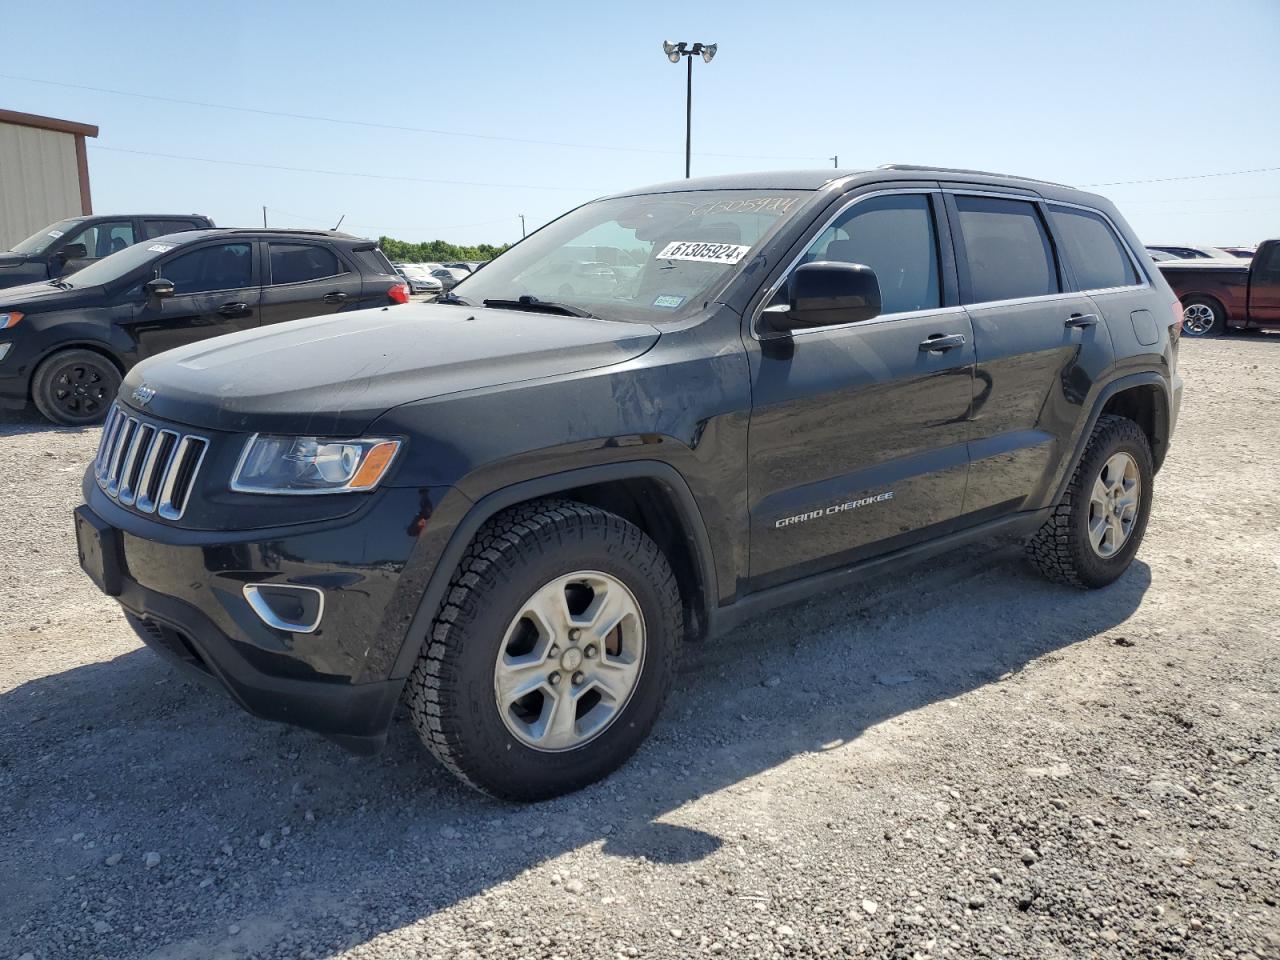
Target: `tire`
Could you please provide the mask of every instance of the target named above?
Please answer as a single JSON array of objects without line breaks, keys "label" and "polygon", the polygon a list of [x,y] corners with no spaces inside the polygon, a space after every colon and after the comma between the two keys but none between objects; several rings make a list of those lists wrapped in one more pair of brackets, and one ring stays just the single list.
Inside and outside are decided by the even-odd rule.
[{"label": "tire", "polygon": [[[1150,445],[1144,432],[1132,421],[1121,416],[1103,415],[1094,428],[1083,455],[1062,498],[1051,515],[1027,544],[1027,553],[1034,564],[1049,580],[1087,589],[1101,588],[1115,581],[1127,570],[1143,539],[1150,511],[1153,471]],[[1128,474],[1115,470],[1118,464],[1132,469],[1136,485],[1136,504],[1131,512],[1121,504],[1128,498],[1125,494],[1113,500],[1116,520],[1111,522],[1095,497],[1096,483],[1104,489],[1119,476],[1121,487]],[[1090,529],[1102,522],[1103,542],[1096,546]]]},{"label": "tire", "polygon": [[1182,302],[1183,310],[1183,319],[1182,332],[1185,336],[1197,338],[1224,336],[1228,333],[1225,311],[1221,304],[1212,298],[1198,296],[1189,298]]},{"label": "tire", "polygon": [[69,426],[84,426],[102,423],[120,387],[122,375],[113,362],[101,354],[85,349],[69,349],[55,353],[42,361],[32,377],[32,399],[41,414],[54,423]]},{"label": "tire", "polygon": [[[539,500],[507,510],[488,521],[478,532],[459,565],[408,682],[406,696],[413,725],[427,748],[450,770],[475,789],[503,800],[537,801],[572,792],[606,776],[625,762],[647,737],[674,680],[682,618],[679,590],[669,563],[655,543],[633,524],[601,509],[568,500]],[[614,631],[599,634],[619,610],[627,610]],[[536,683],[539,689],[518,700],[508,691],[524,691]],[[557,713],[559,703],[573,704],[573,714]],[[586,624],[600,611],[599,620],[578,630],[571,623]],[[598,647],[590,640],[603,635]]]}]

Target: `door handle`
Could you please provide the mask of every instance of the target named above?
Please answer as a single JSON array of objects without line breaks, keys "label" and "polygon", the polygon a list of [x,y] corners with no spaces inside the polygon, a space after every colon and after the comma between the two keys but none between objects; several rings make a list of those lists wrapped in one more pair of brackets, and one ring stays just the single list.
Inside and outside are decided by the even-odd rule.
[{"label": "door handle", "polygon": [[1064,325],[1069,328],[1081,328],[1093,326],[1099,322],[1099,317],[1095,314],[1085,314],[1073,313],[1064,321]]},{"label": "door handle", "polygon": [[323,302],[328,303],[340,303],[349,299],[349,295],[343,292],[330,292],[322,297]]},{"label": "door handle", "polygon": [[218,308],[218,313],[222,315],[231,317],[243,315],[249,311],[249,304],[242,302],[232,302],[224,304]]},{"label": "door handle", "polygon": [[919,344],[919,350],[923,352],[942,352],[963,346],[966,341],[963,334],[934,334]]}]

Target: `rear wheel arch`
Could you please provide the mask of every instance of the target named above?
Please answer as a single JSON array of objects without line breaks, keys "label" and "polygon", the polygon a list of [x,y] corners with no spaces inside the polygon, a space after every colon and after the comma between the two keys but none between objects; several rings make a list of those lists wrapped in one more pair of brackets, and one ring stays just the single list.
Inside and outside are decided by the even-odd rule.
[{"label": "rear wheel arch", "polygon": [[716,592],[716,574],[709,536],[695,499],[681,473],[663,461],[632,461],[583,468],[524,481],[495,491],[477,500],[455,529],[432,572],[392,671],[392,678],[407,678],[415,663],[454,572],[472,540],[485,523],[503,511],[533,501],[554,498],[577,501],[615,513],[634,524],[659,545],[676,575],[685,615],[685,640],[697,639],[705,635]]},{"label": "rear wheel arch", "polygon": [[1169,444],[1169,400],[1166,392],[1161,386],[1154,383],[1138,383],[1115,391],[1107,397],[1097,415],[1093,419],[1095,424],[1104,415],[1119,415],[1136,423],[1146,436],[1152,452],[1153,467],[1158,470],[1167,452]]}]

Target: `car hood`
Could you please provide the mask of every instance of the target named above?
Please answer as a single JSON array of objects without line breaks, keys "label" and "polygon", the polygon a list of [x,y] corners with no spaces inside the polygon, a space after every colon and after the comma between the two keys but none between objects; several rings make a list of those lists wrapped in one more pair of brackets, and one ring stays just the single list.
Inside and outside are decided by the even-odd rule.
[{"label": "car hood", "polygon": [[59,309],[63,302],[70,306],[84,298],[84,291],[92,288],[79,289],[75,288],[67,289],[55,286],[45,279],[3,288],[0,292],[0,307],[13,308],[33,307],[38,310],[48,310]]},{"label": "car hood", "polygon": [[627,361],[646,352],[660,337],[656,326],[455,305],[411,304],[304,319],[220,337],[165,352],[136,366],[125,379],[120,396],[134,406],[133,392],[144,383],[155,392],[143,409],[161,419],[216,430],[347,436],[359,434],[378,416],[395,406],[450,393],[572,373]]}]

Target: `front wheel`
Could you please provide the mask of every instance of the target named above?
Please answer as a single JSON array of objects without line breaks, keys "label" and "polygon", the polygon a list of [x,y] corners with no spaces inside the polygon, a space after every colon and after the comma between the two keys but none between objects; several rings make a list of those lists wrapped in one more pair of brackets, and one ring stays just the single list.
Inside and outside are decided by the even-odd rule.
[{"label": "front wheel", "polygon": [[1051,515],[1027,544],[1028,555],[1041,572],[1051,580],[1084,588],[1098,588],[1114,582],[1127,570],[1142,540],[1150,511],[1153,473],[1151,449],[1147,437],[1134,421],[1116,415],[1103,415],[1096,424],[1083,455],[1062,498]]},{"label": "front wheel", "polygon": [[631,522],[603,510],[573,501],[543,500],[511,509],[486,522],[463,557],[408,683],[408,703],[413,724],[424,743],[439,760],[473,788],[497,797],[530,802],[577,790],[615,770],[640,746],[656,719],[673,680],[681,621],[680,597],[673,572],[659,547]]},{"label": "front wheel", "polygon": [[1189,299],[1183,302],[1183,314],[1182,331],[1184,335],[1197,338],[1226,335],[1227,331],[1225,312],[1221,304],[1212,299],[1198,297]]},{"label": "front wheel", "polygon": [[39,412],[54,423],[70,426],[85,426],[103,422],[121,384],[121,374],[112,361],[100,354],[87,349],[68,349],[56,353],[42,361],[32,377],[32,398]]}]

